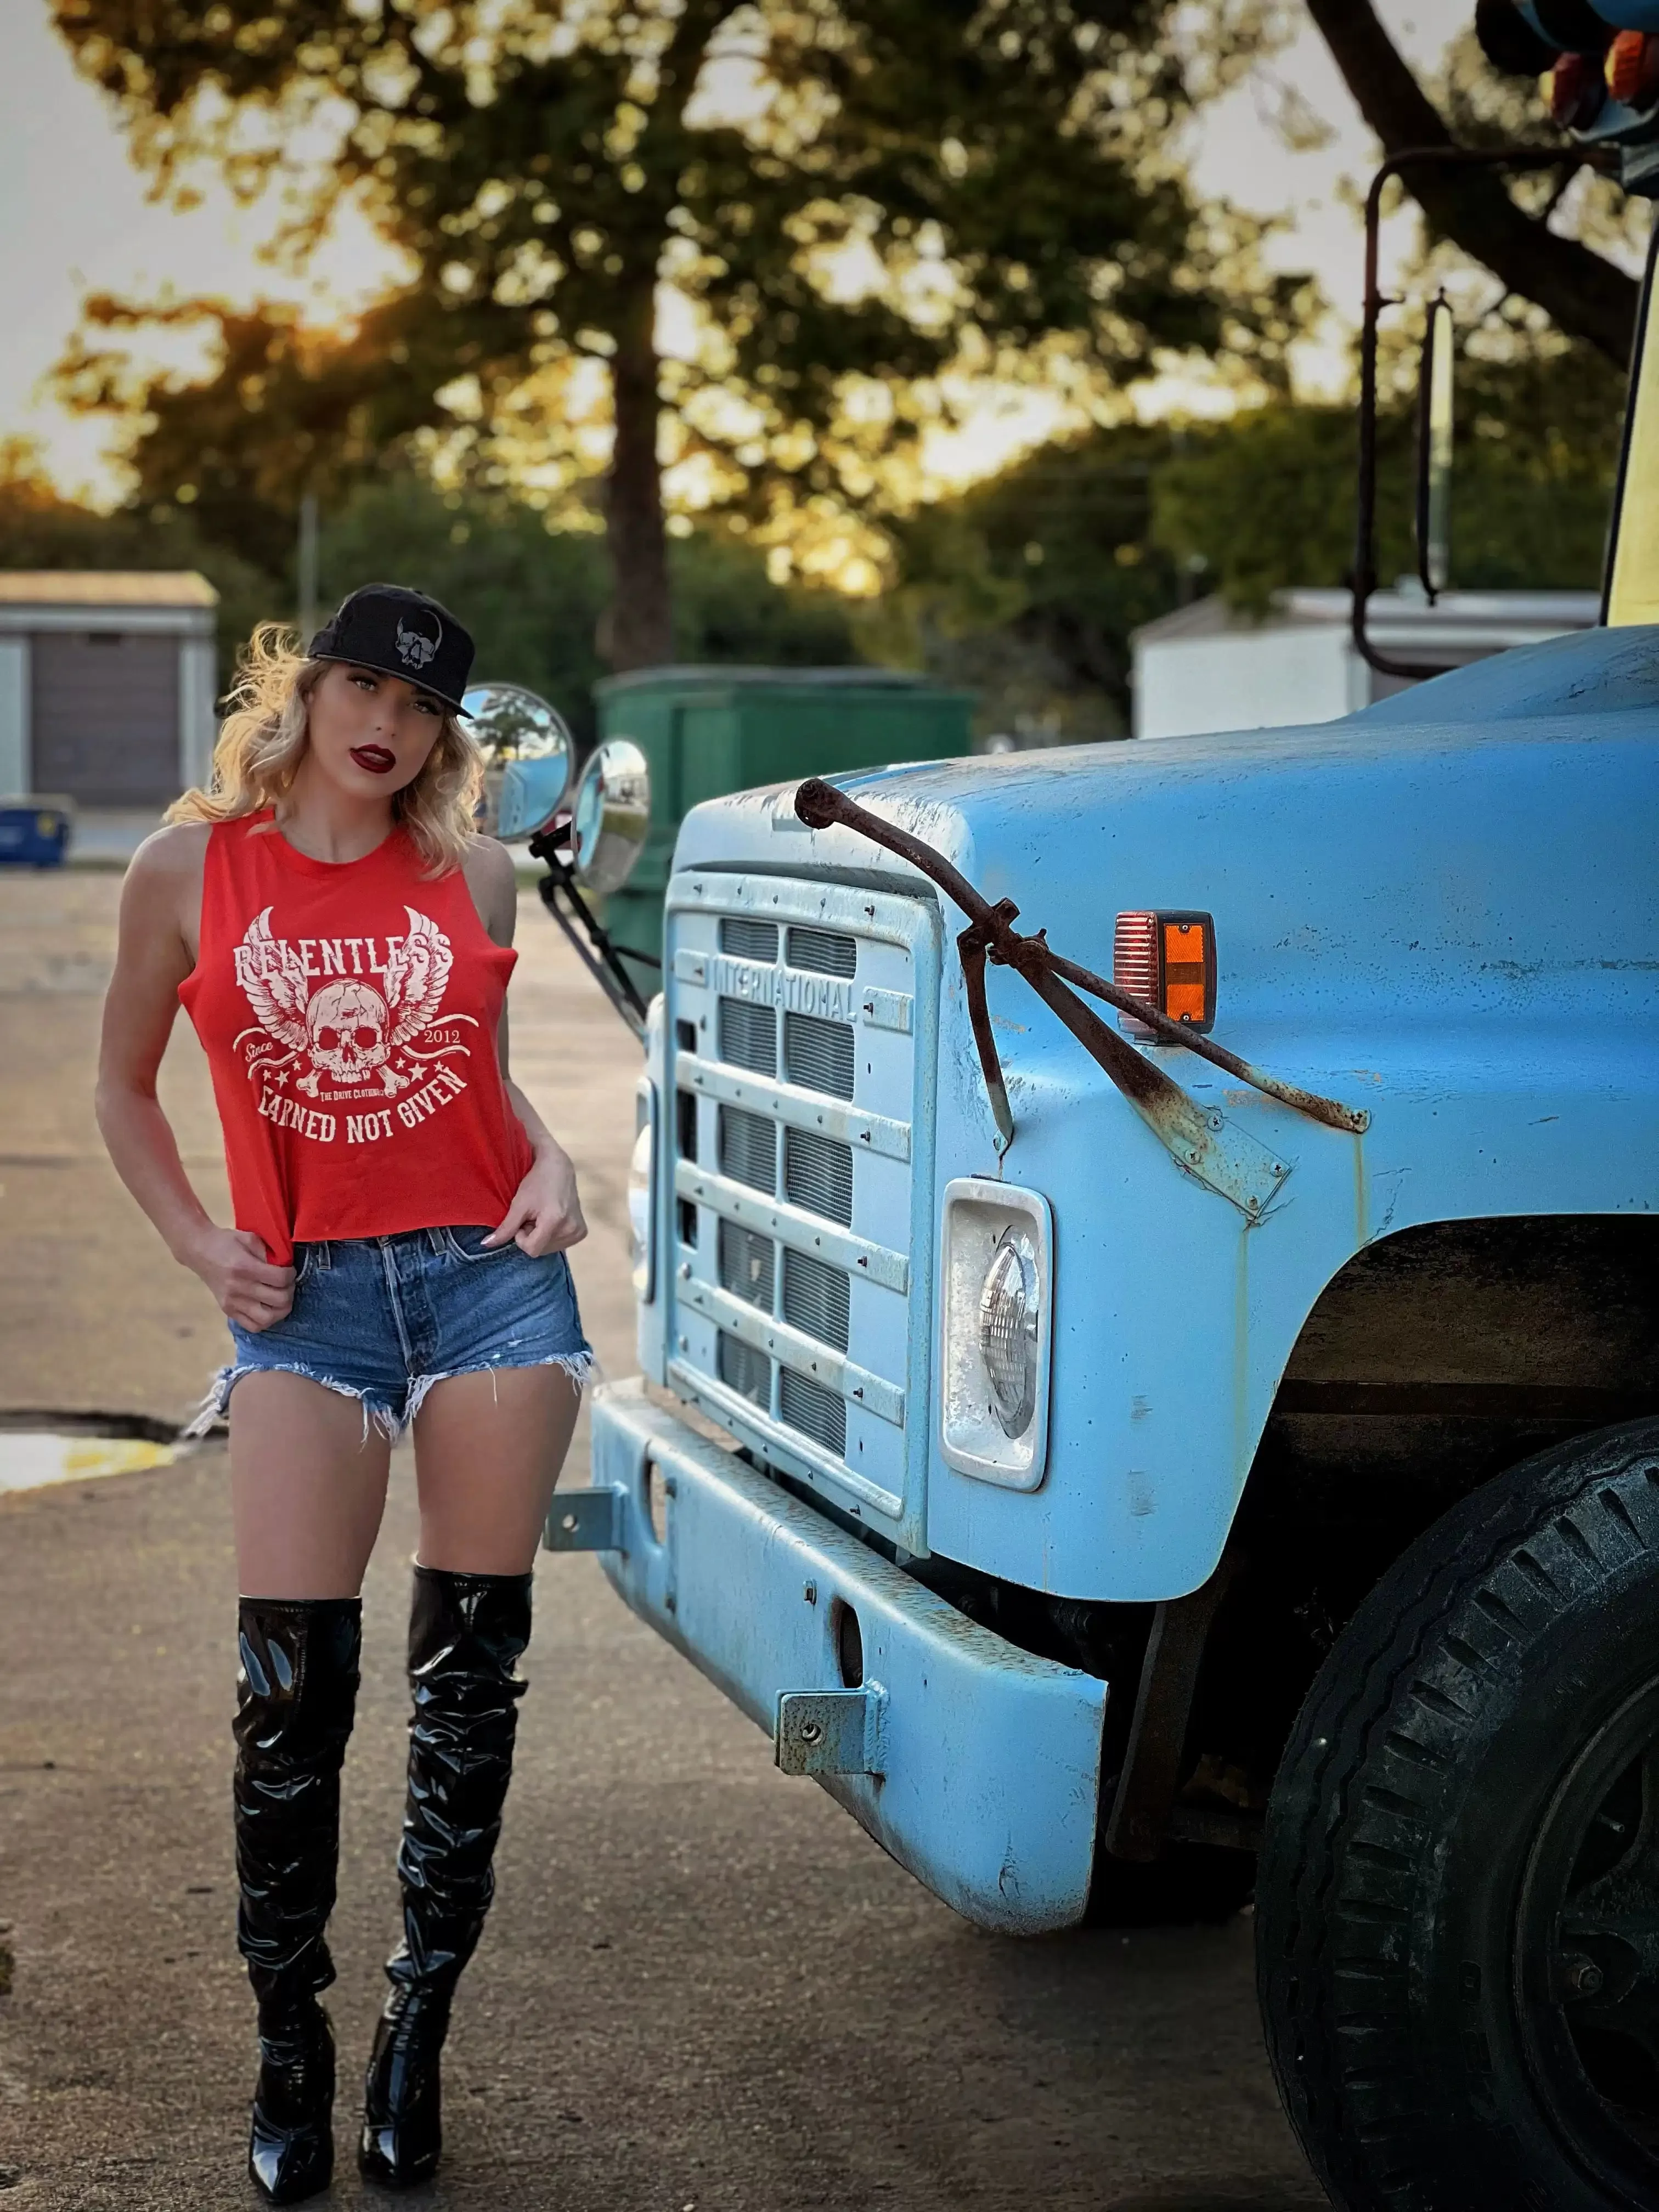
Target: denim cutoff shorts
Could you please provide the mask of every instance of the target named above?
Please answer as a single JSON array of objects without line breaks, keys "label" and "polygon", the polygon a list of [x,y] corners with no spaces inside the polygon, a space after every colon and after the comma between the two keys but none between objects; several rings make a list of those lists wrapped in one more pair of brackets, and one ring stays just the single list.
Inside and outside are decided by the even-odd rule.
[{"label": "denim cutoff shorts", "polygon": [[485,1227],[434,1228],[386,1237],[296,1244],[294,1299],[289,1315],[264,1331],[249,1331],[231,1322],[235,1361],[218,1372],[193,1429],[199,1432],[226,1412],[234,1386],[246,1374],[270,1370],[297,1373],[361,1402],[365,1416],[394,1442],[413,1421],[428,1389],[450,1376],[488,1370],[555,1366],[564,1369],[578,1389],[593,1369],[592,1353],[585,1340],[570,1270],[562,1252],[532,1259],[513,1243],[485,1249]]}]

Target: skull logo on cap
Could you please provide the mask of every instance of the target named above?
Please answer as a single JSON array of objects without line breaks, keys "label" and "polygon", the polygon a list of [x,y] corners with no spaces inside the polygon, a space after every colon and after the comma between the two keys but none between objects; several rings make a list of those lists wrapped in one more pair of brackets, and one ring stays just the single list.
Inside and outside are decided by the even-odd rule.
[{"label": "skull logo on cap", "polygon": [[432,625],[437,635],[431,635],[422,629],[410,627],[399,617],[396,625],[395,641],[398,655],[406,665],[416,670],[423,669],[432,661],[441,641],[441,628],[433,617]]}]

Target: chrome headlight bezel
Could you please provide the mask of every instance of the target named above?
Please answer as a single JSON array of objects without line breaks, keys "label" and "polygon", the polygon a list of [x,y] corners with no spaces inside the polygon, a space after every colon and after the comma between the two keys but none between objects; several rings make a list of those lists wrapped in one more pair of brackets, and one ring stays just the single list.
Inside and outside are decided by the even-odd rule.
[{"label": "chrome headlight bezel", "polygon": [[632,1285],[636,1301],[642,1305],[650,1304],[655,1296],[657,1231],[656,1183],[659,1111],[657,1086],[647,1075],[638,1079],[635,1094],[635,1137],[630,1158],[627,1182],[627,1210],[629,1218]]},{"label": "chrome headlight bezel", "polygon": [[[939,1247],[941,1272],[940,1447],[945,1463],[957,1472],[1007,1487],[1027,1490],[1040,1486],[1046,1468],[1054,1289],[1052,1212],[1047,1200],[1039,1193],[979,1178],[958,1178],[945,1186]],[[987,1300],[999,1269],[1002,1346],[988,1363]]]}]

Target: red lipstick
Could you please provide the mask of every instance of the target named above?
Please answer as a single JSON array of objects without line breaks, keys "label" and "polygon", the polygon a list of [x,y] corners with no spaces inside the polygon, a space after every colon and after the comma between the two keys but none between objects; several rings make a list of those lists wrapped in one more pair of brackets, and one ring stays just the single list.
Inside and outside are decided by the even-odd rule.
[{"label": "red lipstick", "polygon": [[371,774],[384,775],[396,767],[396,757],[392,752],[378,745],[369,744],[350,749],[350,757],[360,768]]}]

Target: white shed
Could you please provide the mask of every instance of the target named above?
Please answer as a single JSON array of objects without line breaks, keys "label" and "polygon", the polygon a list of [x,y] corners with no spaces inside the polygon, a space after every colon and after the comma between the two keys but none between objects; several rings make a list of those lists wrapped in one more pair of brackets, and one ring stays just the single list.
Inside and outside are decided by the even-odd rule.
[{"label": "white shed", "polygon": [[167,802],[188,784],[204,781],[215,738],[216,593],[205,578],[193,572],[0,572],[0,794],[65,795],[92,808],[147,808]]},{"label": "white shed", "polygon": [[[1344,588],[1283,592],[1264,619],[1254,620],[1211,597],[1155,620],[1135,632],[1133,641],[1133,733],[1139,738],[1303,724],[1334,719],[1406,687],[1410,680],[1382,676],[1360,658],[1349,633],[1351,596]],[[1393,591],[1376,593],[1369,603],[1368,632],[1374,644],[1389,656],[1447,670],[1504,649],[1592,626],[1599,618],[1599,596],[1589,592],[1446,592],[1431,606],[1424,594]]]}]

